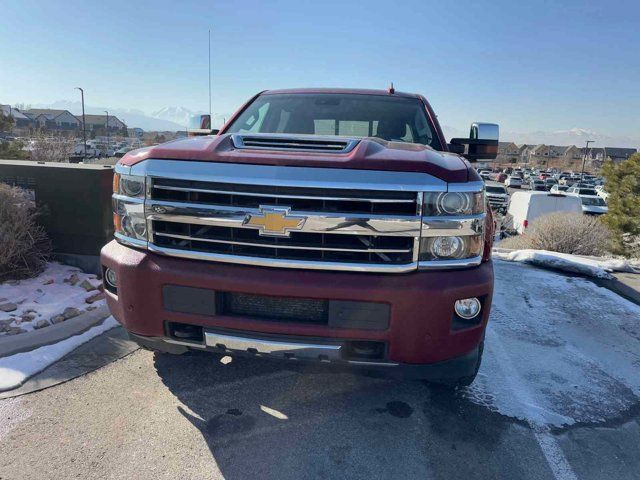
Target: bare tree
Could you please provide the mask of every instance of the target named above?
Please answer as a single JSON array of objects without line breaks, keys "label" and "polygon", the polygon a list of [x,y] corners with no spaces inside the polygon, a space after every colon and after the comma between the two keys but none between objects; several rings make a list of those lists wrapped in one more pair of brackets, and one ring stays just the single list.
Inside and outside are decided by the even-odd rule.
[{"label": "bare tree", "polygon": [[74,143],[72,140],[62,137],[56,137],[46,136],[43,134],[38,134],[35,138],[30,148],[31,152],[31,160],[37,161],[60,162],[67,162],[69,157],[72,152]]}]

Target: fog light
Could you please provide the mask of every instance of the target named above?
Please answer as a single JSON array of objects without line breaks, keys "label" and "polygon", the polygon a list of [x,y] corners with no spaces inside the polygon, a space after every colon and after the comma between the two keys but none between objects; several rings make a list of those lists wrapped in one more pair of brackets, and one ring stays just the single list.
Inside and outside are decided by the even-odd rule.
[{"label": "fog light", "polygon": [[455,311],[458,316],[466,320],[472,319],[480,313],[481,307],[480,301],[476,297],[458,300],[455,303]]},{"label": "fog light", "polygon": [[105,280],[108,285],[114,288],[117,288],[117,277],[116,273],[112,270],[108,268],[107,268],[105,272]]}]

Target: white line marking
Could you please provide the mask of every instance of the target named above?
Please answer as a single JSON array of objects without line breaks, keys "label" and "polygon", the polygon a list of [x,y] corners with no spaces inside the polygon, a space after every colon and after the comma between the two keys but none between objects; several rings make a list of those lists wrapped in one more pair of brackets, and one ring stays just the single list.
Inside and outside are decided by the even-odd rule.
[{"label": "white line marking", "polygon": [[[541,418],[539,423],[530,419],[523,411],[521,416],[527,421],[556,480],[578,480],[578,478],[570,465],[559,444],[556,439],[551,433],[545,421]],[[526,384],[513,366],[507,353],[497,333],[493,331],[492,339],[487,343],[495,355],[515,395],[523,406],[535,406],[534,399],[527,389]],[[542,409],[536,407],[536,410],[543,412]],[[544,418],[544,412],[540,415]]]}]

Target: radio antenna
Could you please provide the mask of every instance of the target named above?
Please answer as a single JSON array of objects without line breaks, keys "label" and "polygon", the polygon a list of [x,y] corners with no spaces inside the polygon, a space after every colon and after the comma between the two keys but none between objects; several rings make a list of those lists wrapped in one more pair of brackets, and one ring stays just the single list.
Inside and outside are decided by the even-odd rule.
[{"label": "radio antenna", "polygon": [[212,76],[211,71],[211,31],[209,28],[208,33],[208,70],[209,102],[209,111],[210,121],[211,123],[212,107],[212,102],[211,79]]}]

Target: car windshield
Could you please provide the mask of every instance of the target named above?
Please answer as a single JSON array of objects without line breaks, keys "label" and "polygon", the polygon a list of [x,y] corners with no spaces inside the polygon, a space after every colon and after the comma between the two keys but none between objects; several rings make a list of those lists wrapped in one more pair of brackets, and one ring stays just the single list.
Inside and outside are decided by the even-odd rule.
[{"label": "car windshield", "polygon": [[486,190],[487,193],[489,193],[506,194],[507,193],[505,189],[501,187],[497,186],[486,186],[485,190]]},{"label": "car windshield", "polygon": [[583,197],[581,198],[583,206],[584,205],[591,206],[605,206],[606,202],[602,198],[598,197]]},{"label": "car windshield", "polygon": [[584,188],[579,190],[579,194],[582,195],[587,195],[596,196],[597,194],[596,190],[594,189],[584,189]]},{"label": "car windshield", "polygon": [[434,129],[427,116],[425,106],[422,101],[417,98],[398,96],[347,94],[316,93],[312,94],[265,94],[260,96],[249,105],[227,129],[225,133],[270,133],[324,135],[335,135],[353,137],[377,137],[385,140],[424,144],[440,150],[441,146]]}]

